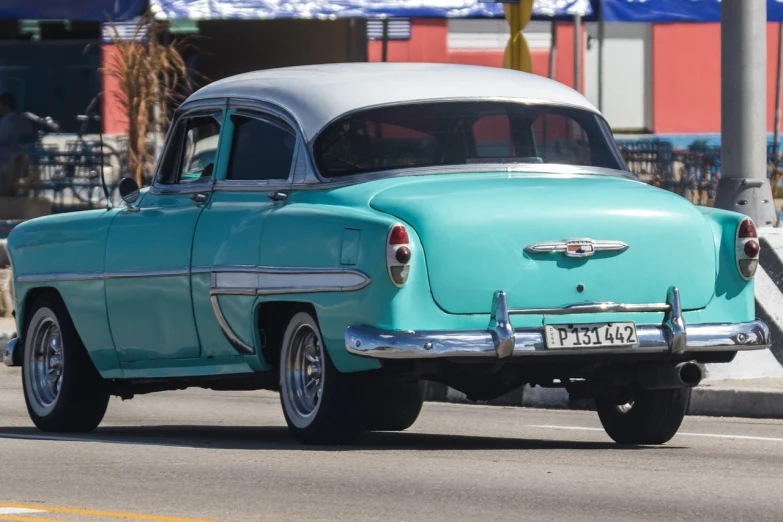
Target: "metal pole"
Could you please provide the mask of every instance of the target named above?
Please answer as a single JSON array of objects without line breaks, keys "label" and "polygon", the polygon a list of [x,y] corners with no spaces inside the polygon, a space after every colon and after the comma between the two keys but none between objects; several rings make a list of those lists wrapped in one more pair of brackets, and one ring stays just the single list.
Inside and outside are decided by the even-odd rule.
[{"label": "metal pole", "polygon": [[549,65],[548,77],[551,79],[554,79],[556,70],[556,52],[557,32],[557,28],[556,21],[553,20],[551,23],[551,40],[550,44]]},{"label": "metal pole", "polygon": [[581,72],[581,14],[574,15],[574,89],[581,92],[581,84],[580,80]]},{"label": "metal pole", "polygon": [[715,207],[741,212],[749,216],[760,226],[774,226],[778,222],[767,172],[766,101],[766,38],[758,38],[766,33],[766,1],[722,0],[721,5],[721,145],[722,177],[719,182]]},{"label": "metal pole", "polygon": [[384,17],[382,21],[382,62],[387,62],[388,48],[388,38],[389,22],[387,17]]},{"label": "metal pole", "polygon": [[778,27],[779,36],[778,40],[777,59],[776,85],[775,98],[774,130],[773,149],[773,157],[776,161],[779,149],[779,125],[781,117],[781,80],[783,57],[783,22],[779,22]]},{"label": "metal pole", "polygon": [[598,93],[598,108],[601,113],[603,110],[603,82],[604,52],[605,24],[602,10],[599,5],[598,32],[598,77],[597,81]]}]

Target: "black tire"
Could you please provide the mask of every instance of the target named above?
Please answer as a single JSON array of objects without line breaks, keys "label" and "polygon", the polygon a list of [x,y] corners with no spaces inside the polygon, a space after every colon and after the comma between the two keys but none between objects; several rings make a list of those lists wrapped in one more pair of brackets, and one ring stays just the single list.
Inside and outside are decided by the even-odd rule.
[{"label": "black tire", "polygon": [[603,399],[596,399],[596,406],[599,417],[606,432],[615,442],[622,444],[645,445],[657,445],[666,443],[676,434],[687,411],[691,395],[691,388],[680,388],[663,390],[641,390],[634,394],[633,401],[630,405],[619,406]]},{"label": "black tire", "polygon": [[[107,409],[109,394],[105,384],[95,368],[75,328],[63,302],[56,294],[45,294],[35,300],[26,322],[22,366],[23,386],[26,405],[31,419],[40,430],[48,432],[88,432],[94,430],[100,423]],[[59,379],[47,379],[51,386],[33,383],[42,379],[36,379],[36,375],[59,376]],[[59,353],[55,348],[59,339]]]},{"label": "black tire", "polygon": [[[307,444],[348,444],[354,442],[362,432],[356,416],[356,388],[352,377],[339,372],[334,366],[324,345],[317,321],[308,311],[297,311],[290,316],[283,337],[280,356],[280,396],[284,415],[290,431],[300,441]],[[305,392],[308,383],[315,380],[316,374],[318,378],[313,396]],[[307,359],[306,353],[318,360]]]},{"label": "black tire", "polygon": [[364,428],[368,430],[379,431],[404,431],[414,424],[420,413],[423,405],[426,386],[425,381],[401,382],[383,382],[369,386],[362,395],[364,398],[361,417]]}]

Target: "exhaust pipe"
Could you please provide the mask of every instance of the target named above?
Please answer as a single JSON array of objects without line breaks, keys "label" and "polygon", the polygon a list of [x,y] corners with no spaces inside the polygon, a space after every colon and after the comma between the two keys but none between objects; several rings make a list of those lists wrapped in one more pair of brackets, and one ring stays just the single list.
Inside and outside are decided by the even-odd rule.
[{"label": "exhaust pipe", "polygon": [[700,365],[693,362],[684,362],[674,366],[667,364],[645,365],[638,370],[636,376],[635,381],[644,388],[651,390],[674,389],[684,387],[692,388],[698,385],[703,378],[703,371]]},{"label": "exhaust pipe", "polygon": [[701,366],[692,362],[679,363],[675,368],[680,382],[683,386],[691,388],[697,386],[703,378],[703,372]]}]

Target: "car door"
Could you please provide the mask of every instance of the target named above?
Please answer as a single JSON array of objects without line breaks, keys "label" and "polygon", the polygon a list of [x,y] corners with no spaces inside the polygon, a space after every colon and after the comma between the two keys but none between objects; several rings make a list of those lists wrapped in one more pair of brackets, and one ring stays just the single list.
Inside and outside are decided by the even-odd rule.
[{"label": "car door", "polygon": [[173,125],[152,187],[142,198],[137,207],[119,211],[109,231],[106,255],[106,295],[110,327],[120,361],[129,362],[156,359],[183,359],[200,357],[200,344],[194,317],[190,286],[190,265],[194,232],[199,218],[211,195],[214,166],[218,162],[219,140],[224,112],[221,106],[203,106],[180,115]]},{"label": "car door", "polygon": [[261,239],[266,218],[274,210],[286,204],[285,195],[291,184],[295,165],[304,161],[303,156],[298,161],[300,143],[292,125],[281,116],[272,112],[241,106],[230,110],[226,118],[220,157],[213,194],[199,220],[195,235],[192,265],[192,286],[194,309],[204,357],[231,356],[253,354],[260,345],[255,311],[257,280],[253,272],[259,264]]}]

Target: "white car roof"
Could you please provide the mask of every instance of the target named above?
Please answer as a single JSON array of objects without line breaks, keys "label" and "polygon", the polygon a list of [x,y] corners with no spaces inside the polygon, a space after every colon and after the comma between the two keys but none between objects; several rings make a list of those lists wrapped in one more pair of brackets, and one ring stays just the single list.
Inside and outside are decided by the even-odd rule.
[{"label": "white car roof", "polygon": [[341,115],[363,108],[408,102],[448,100],[473,100],[494,98],[567,105],[598,113],[597,109],[582,95],[566,85],[540,76],[501,68],[448,64],[414,63],[343,63],[334,64],[280,68],[247,73],[223,79],[206,86],[192,95],[188,101],[228,97],[254,99],[272,103],[285,109],[299,121],[306,140],[310,141],[325,125]]}]

